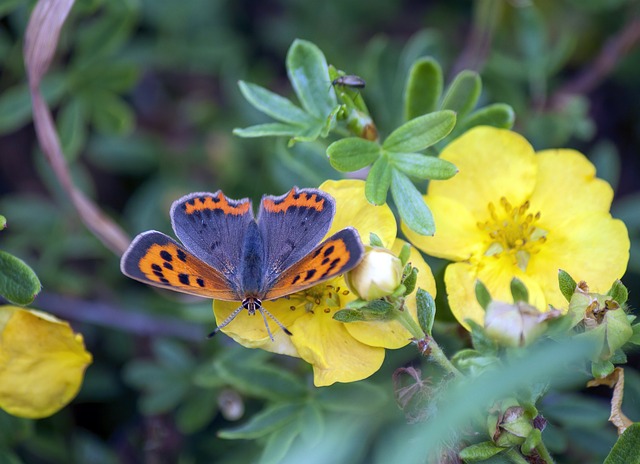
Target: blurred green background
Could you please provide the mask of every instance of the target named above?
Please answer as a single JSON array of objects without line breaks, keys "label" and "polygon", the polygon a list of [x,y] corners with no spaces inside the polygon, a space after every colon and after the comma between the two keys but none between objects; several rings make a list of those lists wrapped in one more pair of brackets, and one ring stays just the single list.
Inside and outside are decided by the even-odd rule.
[{"label": "blurred green background", "polygon": [[[415,58],[430,55],[439,60],[449,79],[462,69],[476,69],[483,79],[482,103],[508,102],[516,112],[516,128],[538,148],[573,147],[585,153],[617,191],[612,213],[625,221],[633,241],[629,271],[622,281],[629,287],[631,308],[640,306],[640,25],[640,6],[633,0],[447,1],[326,0],[322,2],[223,0],[78,0],[63,30],[56,59],[42,87],[55,116],[66,157],[76,183],[132,236],[149,228],[170,232],[168,211],[172,201],[188,192],[222,190],[231,198],[252,197],[256,203],[263,193],[283,193],[293,185],[316,186],[326,178],[340,178],[324,157],[325,143],[299,144],[289,150],[284,140],[240,139],[231,135],[231,130],[267,120],[242,99],[236,83],[240,78],[291,96],[284,65],[285,53],[295,37],[309,40],[321,47],[329,63],[368,82],[362,93],[383,136],[399,121],[406,72]],[[224,412],[226,393],[250,415],[272,398],[206,376],[206,366],[222,355],[239,362],[259,363],[265,359],[308,378],[307,367],[293,360],[242,350],[224,337],[205,340],[214,323],[210,304],[156,291],[125,278],[119,271],[119,260],[85,229],[39,150],[34,131],[22,56],[24,32],[34,0],[1,0],[0,5],[0,213],[7,218],[9,228],[0,234],[0,248],[25,260],[37,273],[45,289],[32,306],[66,318],[82,334],[94,358],[79,396],[72,405],[50,419],[33,423],[0,415],[1,443],[26,462],[239,462],[261,447],[217,438],[215,432],[232,424],[235,417]],[[606,425],[606,388],[601,399],[590,400],[587,421],[573,421],[584,427],[555,444],[569,462],[600,462],[615,438],[615,431]],[[388,361],[376,378],[387,385],[393,368],[413,358],[409,349],[388,354]],[[632,407],[640,413],[638,378],[628,397]],[[399,415],[391,406],[387,416],[396,421]],[[436,275],[443,263],[433,262]],[[573,406],[583,398],[570,397]]]}]

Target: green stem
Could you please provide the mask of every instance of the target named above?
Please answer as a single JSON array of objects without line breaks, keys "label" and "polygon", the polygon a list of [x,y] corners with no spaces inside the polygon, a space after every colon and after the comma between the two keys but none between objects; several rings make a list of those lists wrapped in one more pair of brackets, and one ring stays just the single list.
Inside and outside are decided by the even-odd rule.
[{"label": "green stem", "polygon": [[540,441],[540,443],[536,446],[536,450],[540,456],[545,462],[547,464],[554,464],[555,461],[549,452],[544,443],[544,442]]},{"label": "green stem", "polygon": [[512,462],[518,464],[528,464],[528,461],[522,456],[523,455],[513,448],[512,448],[505,452],[505,453],[508,459]]},{"label": "green stem", "polygon": [[433,338],[427,336],[427,340],[429,341],[430,354],[431,358],[445,370],[449,373],[457,377],[463,377],[463,374],[453,365]]}]

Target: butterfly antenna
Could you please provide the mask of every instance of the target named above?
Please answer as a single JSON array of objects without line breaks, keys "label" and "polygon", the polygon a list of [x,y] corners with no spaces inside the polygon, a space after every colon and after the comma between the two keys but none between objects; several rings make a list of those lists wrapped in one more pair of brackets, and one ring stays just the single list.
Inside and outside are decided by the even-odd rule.
[{"label": "butterfly antenna", "polygon": [[241,305],[235,310],[220,324],[208,335],[208,338],[211,338],[216,335],[219,331],[230,323],[238,314],[244,307]]},{"label": "butterfly antenna", "polygon": [[[261,308],[261,313],[263,310],[265,314],[269,316],[287,335],[293,335],[280,321],[267,310],[265,308]],[[265,320],[265,325],[266,323],[266,318]],[[264,313],[263,315],[264,318]]]}]

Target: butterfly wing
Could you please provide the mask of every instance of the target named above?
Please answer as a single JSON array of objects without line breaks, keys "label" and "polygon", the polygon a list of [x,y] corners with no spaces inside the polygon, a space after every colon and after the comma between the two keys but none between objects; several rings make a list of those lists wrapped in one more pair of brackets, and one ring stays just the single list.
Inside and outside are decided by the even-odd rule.
[{"label": "butterfly wing", "polygon": [[249,199],[234,200],[226,197],[220,190],[214,193],[199,192],[187,195],[174,202],[170,212],[173,230],[186,249],[225,276],[227,280],[232,281],[236,287],[240,288],[240,268],[242,261],[242,250],[245,234],[249,223],[254,220],[252,207]]},{"label": "butterfly wing", "polygon": [[220,272],[198,258],[165,234],[155,231],[148,231],[137,236],[124,254],[121,260],[121,269],[124,274],[141,282],[159,287],[194,295],[229,301],[238,301],[242,300],[233,284]]},{"label": "butterfly wing", "polygon": [[285,271],[279,276],[268,290],[264,298],[268,300],[279,298],[311,287],[350,270],[358,264],[364,255],[364,247],[356,230],[351,226],[338,232],[319,245],[303,258]]},{"label": "butterfly wing", "polygon": [[261,203],[258,218],[258,224],[264,244],[265,264],[264,288],[266,292],[286,270],[311,252],[327,233],[331,225],[335,211],[335,200],[327,193],[317,189],[299,189],[295,186],[291,191],[281,196],[263,196]]}]

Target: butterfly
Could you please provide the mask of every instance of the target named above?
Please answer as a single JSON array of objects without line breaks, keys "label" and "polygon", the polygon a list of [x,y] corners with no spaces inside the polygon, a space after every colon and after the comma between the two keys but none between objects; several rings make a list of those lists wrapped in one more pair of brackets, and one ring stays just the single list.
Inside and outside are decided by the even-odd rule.
[{"label": "butterfly", "polygon": [[335,201],[328,193],[315,189],[295,187],[282,196],[264,195],[256,218],[254,217],[251,200],[247,198],[236,200],[226,197],[220,190],[214,193],[201,192],[188,194],[173,203],[170,212],[172,227],[181,244],[161,232],[149,231],[139,234],[121,258],[121,270],[125,275],[150,285],[185,293],[220,300],[241,302],[240,306],[213,331],[212,336],[232,321],[243,308],[252,316],[258,311],[262,315],[269,337],[273,340],[266,316],[270,317],[286,333],[291,335],[290,331],[262,306],[263,301],[277,299],[306,289],[351,270],[360,262],[364,254],[364,248],[357,231],[351,227],[344,228],[320,243],[331,227],[335,211]]}]

